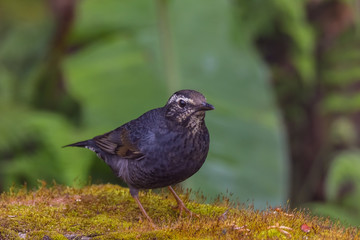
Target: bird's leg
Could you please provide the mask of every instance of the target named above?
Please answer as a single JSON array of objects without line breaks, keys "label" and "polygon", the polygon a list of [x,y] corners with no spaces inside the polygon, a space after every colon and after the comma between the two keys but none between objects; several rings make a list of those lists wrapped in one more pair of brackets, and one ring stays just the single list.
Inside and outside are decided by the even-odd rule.
[{"label": "bird's leg", "polygon": [[199,215],[195,214],[188,209],[180,198],[176,193],[172,187],[170,186],[168,186],[168,188],[173,195],[177,202],[178,206],[177,206],[179,210],[180,214],[179,216],[180,218],[183,211],[184,210],[189,214],[191,215],[189,216],[194,216],[192,215],[199,217],[197,216]]},{"label": "bird's leg", "polygon": [[149,221],[153,228],[156,228],[156,226],[153,222],[153,221],[147,213],[141,203],[138,197],[138,190],[130,189],[131,196],[133,197],[138,206],[142,213],[147,219]]}]

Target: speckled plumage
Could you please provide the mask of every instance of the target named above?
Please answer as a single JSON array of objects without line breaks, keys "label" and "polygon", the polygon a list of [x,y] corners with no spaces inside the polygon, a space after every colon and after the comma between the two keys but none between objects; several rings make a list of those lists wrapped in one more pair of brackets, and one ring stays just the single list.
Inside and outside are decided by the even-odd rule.
[{"label": "speckled plumage", "polygon": [[206,158],[209,148],[209,134],[204,119],[205,115],[205,111],[214,109],[213,106],[207,103],[205,98],[201,93],[191,90],[182,90],[173,94],[164,107],[151,110],[145,113],[138,118],[129,122],[110,132],[97,136],[92,139],[68,145],[69,146],[85,147],[93,151],[110,166],[116,175],[124,180],[129,186],[131,195],[136,199],[139,189],[149,189],[165,187],[181,182],[190,177],[200,169]]}]

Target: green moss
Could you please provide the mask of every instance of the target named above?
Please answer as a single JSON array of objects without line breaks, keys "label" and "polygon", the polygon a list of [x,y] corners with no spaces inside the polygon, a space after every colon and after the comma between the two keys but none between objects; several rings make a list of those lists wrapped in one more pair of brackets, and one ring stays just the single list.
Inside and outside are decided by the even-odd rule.
[{"label": "green moss", "polygon": [[18,232],[13,231],[13,230],[1,227],[0,228],[0,239],[18,240],[20,240],[21,239],[17,233]]},{"label": "green moss", "polygon": [[26,234],[26,240],[42,240],[46,239],[57,240],[69,240],[65,236],[57,232],[47,231],[33,231]]},{"label": "green moss", "polygon": [[[174,208],[176,201],[166,192],[155,193],[151,191],[141,192],[139,197],[144,207],[157,225],[155,230],[144,218],[129,193],[128,189],[113,185],[92,185],[80,189],[56,185],[48,188],[43,181],[41,187],[35,191],[28,191],[24,188],[17,190],[12,188],[9,192],[0,195],[0,239],[17,239],[21,236],[27,239],[42,239],[46,236],[51,239],[65,239],[86,236],[95,239],[211,239],[215,236],[219,239],[243,238],[248,239],[311,239],[360,239],[359,230],[355,228],[346,228],[339,224],[331,222],[327,219],[311,216],[308,212],[295,210],[288,212],[282,209],[269,209],[262,211],[255,210],[250,207],[243,207],[237,208],[231,207],[229,201],[225,198],[221,198],[213,204],[203,204],[188,200],[188,194],[179,195],[185,200],[187,207],[201,217],[184,215],[180,217],[178,211]],[[304,223],[310,228],[310,232],[305,232],[300,229]]]}]

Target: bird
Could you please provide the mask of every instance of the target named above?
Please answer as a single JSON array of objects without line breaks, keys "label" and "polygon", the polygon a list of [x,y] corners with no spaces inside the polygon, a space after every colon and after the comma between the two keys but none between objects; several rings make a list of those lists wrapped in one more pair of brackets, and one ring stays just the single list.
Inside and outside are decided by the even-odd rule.
[{"label": "bird", "polygon": [[167,187],[177,202],[180,215],[184,210],[191,215],[192,214],[171,186],[180,183],[193,175],[202,167],[208,154],[210,139],[208,130],[205,123],[205,111],[214,110],[214,105],[208,104],[203,94],[194,90],[185,89],[175,92],[168,100],[165,106],[148,111],[136,119],[130,121],[111,131],[88,140],[77,142],[63,147],[79,147],[86,148],[92,151],[110,167],[116,176],[120,178],[128,185],[130,193],[144,216],[154,226],[154,222],[144,209],[138,197],[139,190],[160,188]]}]

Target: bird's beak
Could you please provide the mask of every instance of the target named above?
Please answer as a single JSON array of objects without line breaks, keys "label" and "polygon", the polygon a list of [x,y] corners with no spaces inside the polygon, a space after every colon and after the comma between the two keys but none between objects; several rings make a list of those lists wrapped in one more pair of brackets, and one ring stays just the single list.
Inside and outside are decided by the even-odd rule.
[{"label": "bird's beak", "polygon": [[200,106],[199,106],[198,110],[200,111],[204,111],[213,110],[215,109],[214,106],[208,103],[204,103]]}]

